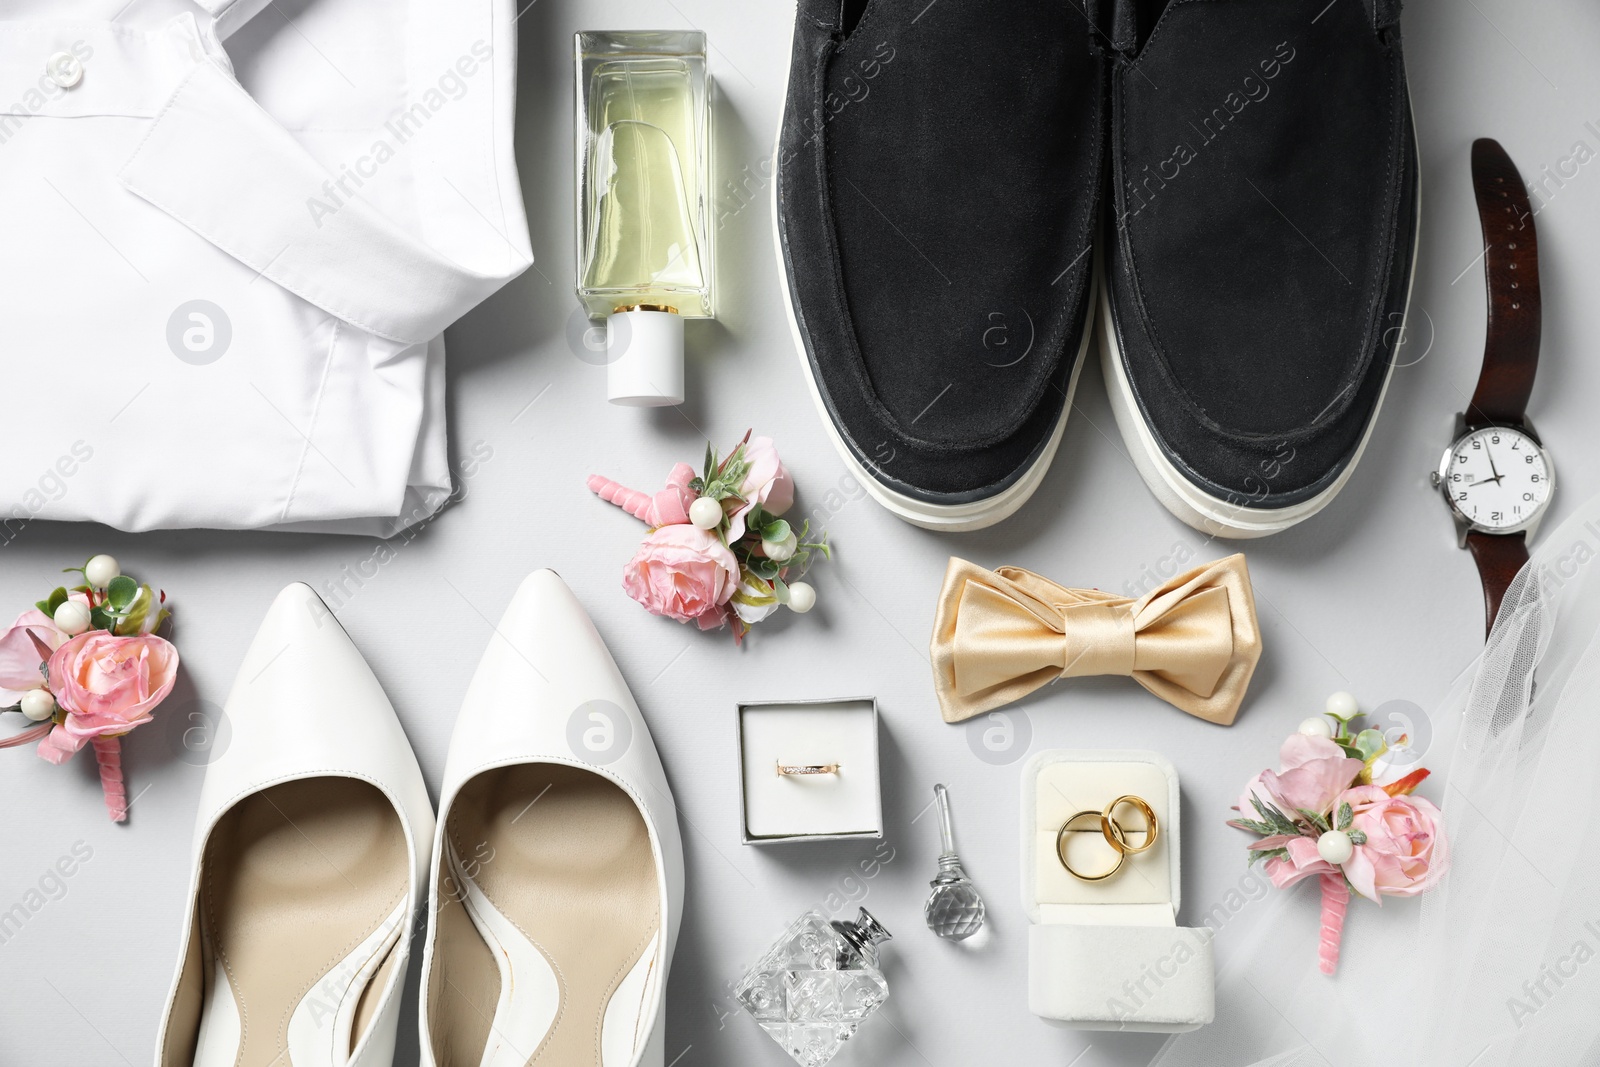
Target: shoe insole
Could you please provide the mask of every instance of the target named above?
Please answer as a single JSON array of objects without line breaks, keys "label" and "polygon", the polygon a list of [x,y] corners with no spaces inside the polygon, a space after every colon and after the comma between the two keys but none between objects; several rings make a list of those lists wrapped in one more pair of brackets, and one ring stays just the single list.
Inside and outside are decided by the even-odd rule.
[{"label": "shoe insole", "polygon": [[206,994],[194,1067],[302,1067],[301,1060],[343,1063],[357,1041],[373,1007],[362,996],[375,973],[386,976],[405,923],[408,851],[400,819],[389,800],[372,784],[340,776],[286,782],[245,798],[224,815],[207,840],[199,905]]},{"label": "shoe insole", "polygon": [[[454,868],[442,888],[431,1002],[435,1055],[441,1066],[602,1067],[601,1038],[607,1009],[619,987],[656,942],[660,924],[657,874],[646,823],[634,800],[612,782],[589,771],[556,764],[519,764],[487,771],[471,780],[453,802],[445,830]],[[525,966],[527,955],[535,950],[548,965]],[[451,948],[446,942],[466,938],[478,944]],[[631,982],[629,995],[640,996],[640,985]],[[629,1033],[634,1048],[644,1035]]]}]

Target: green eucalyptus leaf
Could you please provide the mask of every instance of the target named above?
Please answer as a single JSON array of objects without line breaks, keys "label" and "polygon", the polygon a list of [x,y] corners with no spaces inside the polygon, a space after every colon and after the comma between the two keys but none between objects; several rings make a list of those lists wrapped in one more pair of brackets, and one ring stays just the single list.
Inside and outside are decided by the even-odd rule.
[{"label": "green eucalyptus leaf", "polygon": [[63,587],[57,587],[49,596],[43,608],[46,614],[53,616],[55,612],[69,597],[68,591]]},{"label": "green eucalyptus leaf", "polygon": [[1347,830],[1349,827],[1353,818],[1353,811],[1352,807],[1348,802],[1340,803],[1337,813],[1336,822],[1336,829],[1341,830]]},{"label": "green eucalyptus leaf", "polygon": [[751,563],[751,570],[763,579],[770,581],[777,578],[781,570],[780,564],[769,559],[754,559]]},{"label": "green eucalyptus leaf", "polygon": [[111,630],[115,624],[117,618],[102,606],[98,606],[90,610],[90,630]]},{"label": "green eucalyptus leaf", "polygon": [[786,520],[777,519],[761,528],[762,538],[767,541],[776,542],[781,542],[787,539],[791,533],[790,525]]},{"label": "green eucalyptus leaf", "polygon": [[1368,841],[1367,835],[1362,831],[1358,829],[1348,831],[1352,844],[1357,845],[1365,845]]},{"label": "green eucalyptus leaf", "polygon": [[1287,859],[1287,850],[1282,848],[1275,849],[1250,851],[1248,865],[1252,866],[1258,862],[1262,862],[1271,858]]},{"label": "green eucalyptus leaf", "polygon": [[1271,828],[1273,834],[1285,834],[1297,837],[1301,832],[1296,823],[1274,805],[1263,801],[1257,796],[1251,796],[1252,803],[1264,822]]},{"label": "green eucalyptus leaf", "polygon": [[787,584],[780,578],[775,578],[772,583],[774,594],[779,604],[787,605],[790,601],[789,590]]},{"label": "green eucalyptus leaf", "polygon": [[139,585],[134,579],[126,575],[119,575],[111,580],[106,589],[107,599],[111,606],[121,611],[131,605],[139,593]]}]

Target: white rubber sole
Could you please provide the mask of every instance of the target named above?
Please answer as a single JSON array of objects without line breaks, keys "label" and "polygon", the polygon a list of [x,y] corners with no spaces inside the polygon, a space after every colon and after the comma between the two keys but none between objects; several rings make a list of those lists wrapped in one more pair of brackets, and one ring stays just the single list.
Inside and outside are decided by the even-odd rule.
[{"label": "white rubber sole", "polygon": [[851,449],[836,426],[816,382],[807,346],[795,313],[779,221],[777,170],[786,108],[780,115],[774,152],[771,209],[773,243],[791,335],[812,400],[834,446],[847,467],[869,495],[898,518],[922,528],[946,532],[962,532],[986,528],[1011,516],[1029,500],[1042,482],[1059,448],[1093,332],[1095,302],[1101,285],[1097,258],[1091,279],[1085,320],[1062,410],[1047,443],[1022,476],[994,496],[966,503],[949,505],[926,502],[897,491],[882,483]]},{"label": "white rubber sole", "polygon": [[[1112,313],[1109,284],[1100,291],[1101,361],[1107,392],[1119,431],[1143,480],[1165,508],[1189,526],[1211,536],[1230,539],[1254,539],[1281,532],[1317,514],[1331,502],[1346,485],[1360,461],[1377,424],[1395,368],[1393,353],[1377,403],[1353,457],[1333,483],[1310,499],[1278,509],[1251,508],[1208,493],[1186,478],[1165,455],[1143,418],[1125,372]],[[1403,339],[1409,318],[1421,228],[1421,177],[1418,173],[1412,255],[1407,282],[1406,300],[1400,335]]]}]

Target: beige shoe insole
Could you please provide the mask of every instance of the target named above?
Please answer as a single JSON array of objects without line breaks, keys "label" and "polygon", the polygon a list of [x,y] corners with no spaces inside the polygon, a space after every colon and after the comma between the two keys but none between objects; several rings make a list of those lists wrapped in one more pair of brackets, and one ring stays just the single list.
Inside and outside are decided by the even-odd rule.
[{"label": "beige shoe insole", "polygon": [[[533,1067],[601,1067],[601,1030],[612,996],[654,941],[660,926],[658,880],[646,824],[635,802],[611,781],[589,771],[556,764],[520,764],[485,772],[470,781],[453,802],[445,830],[457,869],[442,869],[434,968],[428,991],[435,1056],[441,1067],[479,1067],[491,1042],[503,1048],[495,1063],[515,1061]],[[479,922],[486,907],[499,914],[488,917],[533,944],[554,973],[561,1003],[543,1037],[505,1048],[525,1019],[495,1019],[497,1004],[514,1002],[501,991],[497,955],[514,956],[503,947],[488,948],[463,903],[471,891],[481,892]]]},{"label": "beige shoe insole", "polygon": [[[206,845],[199,910],[205,949],[203,968],[211,1001],[221,992],[212,987],[220,964],[238,1010],[237,1055],[221,1059],[233,1046],[231,1019],[222,1045],[202,1043],[196,1063],[218,1059],[235,1067],[290,1067],[290,1018],[315,987],[321,1000],[307,1006],[318,1027],[331,1026],[344,1000],[361,995],[371,978],[352,990],[352,983],[376,967],[378,981],[389,973],[406,916],[397,913],[408,891],[408,851],[400,818],[386,797],[369,783],[340,776],[289,781],[243,799],[218,822]],[[371,1004],[344,1006],[357,1021],[349,1039],[352,1047],[372,1015]],[[369,943],[364,959],[350,958],[353,951]],[[335,1049],[334,1062],[351,1050]]]}]

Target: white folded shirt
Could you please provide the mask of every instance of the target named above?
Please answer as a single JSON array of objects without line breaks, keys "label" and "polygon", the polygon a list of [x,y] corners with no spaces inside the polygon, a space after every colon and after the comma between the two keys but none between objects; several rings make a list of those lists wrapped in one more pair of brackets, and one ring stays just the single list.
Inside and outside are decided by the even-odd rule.
[{"label": "white folded shirt", "polygon": [[37,519],[94,520],[127,530],[192,527],[312,529],[386,535],[431,515],[451,494],[444,405],[443,329],[532,263],[513,152],[516,40],[511,0],[311,0],[272,4],[251,0],[8,0],[0,20],[0,305],[4,310],[4,447],[0,447],[0,545]]}]

